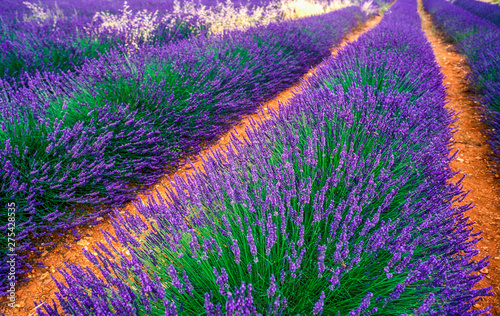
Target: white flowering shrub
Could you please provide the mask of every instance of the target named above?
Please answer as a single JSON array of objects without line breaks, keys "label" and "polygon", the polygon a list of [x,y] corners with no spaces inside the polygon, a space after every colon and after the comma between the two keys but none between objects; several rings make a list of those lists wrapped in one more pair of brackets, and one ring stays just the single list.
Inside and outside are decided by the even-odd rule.
[{"label": "white flowering shrub", "polygon": [[23,19],[25,21],[34,21],[40,25],[44,24],[47,20],[53,20],[55,24],[57,20],[63,18],[64,15],[55,2],[53,11],[48,8],[44,8],[39,2],[38,4],[25,1],[23,4],[27,7],[31,14],[24,14]]},{"label": "white flowering shrub", "polygon": [[158,26],[158,12],[156,11],[152,13],[145,10],[139,11],[135,14],[130,10],[126,0],[124,6],[119,15],[114,15],[107,12],[98,12],[94,15],[93,22],[101,23],[97,29],[97,33],[118,33],[126,45],[131,45],[137,47],[138,41],[147,41]]},{"label": "white flowering shrub", "polygon": [[361,8],[363,12],[364,12],[368,15],[371,15],[378,11],[378,6],[373,3],[373,1],[369,0],[371,1],[365,1],[365,2],[361,4]]},{"label": "white flowering shrub", "polygon": [[219,3],[215,6],[204,12],[203,19],[210,28],[211,32],[215,33],[219,33],[225,30],[242,29],[258,25],[265,25],[282,19],[282,12],[280,6],[276,3],[272,3],[266,6],[254,8],[253,10],[247,6],[242,6],[237,9],[230,0],[228,0],[224,3]]},{"label": "white flowering shrub", "polygon": [[[157,11],[150,13],[144,10],[134,14],[126,3],[118,16],[105,12],[97,12],[93,21],[99,23],[98,32],[119,32],[125,39],[126,43],[136,46],[139,40],[146,41],[156,31],[159,26],[175,29],[181,24],[192,32],[199,31],[203,28],[207,28],[210,33],[216,34],[226,30],[242,29],[258,25],[265,25],[285,19],[293,19],[326,13],[357,4],[357,0],[336,0],[328,2],[323,2],[319,0],[282,0],[273,2],[265,6],[257,7],[252,7],[245,5],[237,7],[231,0],[227,0],[216,5],[208,7],[188,0],[182,4],[178,0],[174,0],[173,11],[164,13],[160,19]],[[362,4],[366,13],[373,9],[371,2]]]},{"label": "white flowering shrub", "polygon": [[352,0],[336,0],[329,2],[320,1],[316,0],[281,0],[280,5],[281,11],[286,19],[294,19],[309,16],[327,13],[349,6],[354,5],[358,3],[358,1]]}]

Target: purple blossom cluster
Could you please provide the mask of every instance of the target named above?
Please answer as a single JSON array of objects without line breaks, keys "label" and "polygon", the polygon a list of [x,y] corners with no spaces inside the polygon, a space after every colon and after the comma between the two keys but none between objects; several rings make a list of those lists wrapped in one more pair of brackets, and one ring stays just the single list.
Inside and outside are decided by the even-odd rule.
[{"label": "purple blossom cluster", "polygon": [[[488,21],[486,16],[478,16],[468,11],[458,6],[443,0],[423,0],[425,10],[432,14],[433,20],[456,44],[458,51],[466,57],[471,70],[468,78],[470,85],[477,93],[483,120],[489,128],[485,132],[489,139],[488,141],[492,148],[497,165],[495,169],[499,173],[500,167],[500,27],[492,20]],[[500,12],[497,5],[496,12]],[[489,12],[495,12],[494,8]],[[478,3],[477,7],[483,6]]]},{"label": "purple blossom cluster", "polygon": [[[170,45],[145,49],[139,54],[124,55],[120,50],[113,50],[97,59],[78,67],[76,73],[39,73],[27,78],[26,82],[10,84],[0,80],[3,89],[0,95],[0,205],[15,202],[18,208],[16,220],[17,234],[20,246],[16,251],[20,254],[33,252],[39,245],[31,240],[87,223],[109,211],[109,207],[119,207],[156,182],[164,173],[175,169],[184,157],[197,152],[229,129],[233,123],[243,115],[253,112],[260,104],[294,83],[315,64],[330,54],[329,49],[340,42],[346,33],[367,17],[359,7],[349,7],[329,14],[257,27],[242,31],[232,31],[218,36],[188,40]],[[1,275],[7,271],[6,258],[4,254],[7,234],[1,240]],[[235,259],[240,257],[241,239],[230,245]],[[7,213],[1,215],[0,230],[7,232]],[[199,250],[194,240],[192,254]]]},{"label": "purple blossom cluster", "polygon": [[[105,281],[78,266],[69,265],[62,271],[68,285],[58,282],[58,298],[66,315],[104,315],[112,311],[116,315],[201,315],[412,315],[483,315],[489,310],[474,310],[473,305],[491,290],[474,288],[482,277],[476,273],[487,265],[487,257],[476,262],[478,234],[474,234],[464,214],[471,206],[455,207],[454,202],[465,199],[460,182],[452,184],[448,158],[453,114],[446,110],[442,75],[422,30],[415,0],[399,0],[387,12],[380,24],[328,60],[309,81],[307,87],[269,120],[249,128],[247,141],[233,140],[236,147],[216,152],[205,161],[205,169],[185,178],[176,177],[167,198],[152,195],[147,204],[135,203],[141,216],[117,213],[113,224],[117,238],[106,235],[108,245],[99,244],[95,255],[85,253],[105,277]],[[173,277],[171,266],[186,273],[193,288],[192,296],[180,291],[178,273]],[[39,315],[61,315],[54,306],[45,303]],[[116,242],[130,250],[131,258],[123,257],[115,246]],[[109,306],[96,313],[94,306]]]}]

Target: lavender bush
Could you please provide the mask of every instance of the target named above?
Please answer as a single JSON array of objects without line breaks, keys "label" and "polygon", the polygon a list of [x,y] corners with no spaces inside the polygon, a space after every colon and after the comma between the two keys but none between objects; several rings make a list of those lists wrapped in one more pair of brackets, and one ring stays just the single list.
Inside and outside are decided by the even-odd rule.
[{"label": "lavender bush", "polygon": [[[166,200],[159,194],[150,198],[148,204],[136,204],[141,216],[116,213],[114,224],[116,238],[106,233],[108,245],[100,244],[85,256],[100,270],[103,278],[79,266],[69,265],[62,271],[67,284],[55,281],[61,293],[57,294],[65,315],[375,315],[481,315],[487,311],[471,310],[479,296],[487,294],[489,289],[472,289],[482,277],[474,273],[488,264],[485,259],[474,261],[477,238],[463,214],[470,206],[454,207],[453,203],[464,198],[460,183],[449,183],[453,175],[448,166],[452,116],[444,107],[445,93],[439,68],[421,29],[415,0],[399,0],[379,25],[327,62],[312,79],[307,88],[271,119],[250,131],[248,140],[207,159],[204,172],[199,170],[185,180],[177,176]],[[54,306],[45,303],[38,315],[61,315]],[[122,247],[130,250],[130,256],[123,254]]]},{"label": "lavender bush", "polygon": [[[229,129],[234,120],[255,110],[258,105],[294,83],[313,65],[330,54],[329,49],[340,42],[346,33],[367,17],[358,7],[351,7],[325,15],[226,33],[209,39],[195,39],[168,46],[146,49],[140,54],[128,55],[116,50],[78,68],[77,75],[47,73],[34,75],[23,85],[18,85],[14,88],[6,82],[2,82],[4,89],[0,97],[0,180],[1,186],[0,205],[15,202],[18,207],[16,220],[18,241],[22,244],[17,253],[35,251],[40,242],[32,242],[33,238],[41,238],[59,230],[66,230],[89,221],[105,213],[108,206],[118,206],[134,198],[137,193],[155,183],[166,172],[174,169],[182,157],[195,153]],[[1,238],[2,274],[6,271],[5,259],[6,238]],[[0,225],[2,232],[7,230],[7,214],[2,212]]]},{"label": "lavender bush", "polygon": [[492,23],[473,14],[459,7],[442,0],[423,0],[425,10],[432,14],[434,22],[456,43],[458,51],[466,57],[471,70],[468,78],[471,87],[477,92],[481,104],[482,118],[489,128],[486,132],[497,163],[496,172],[500,163],[500,40],[500,28]]},{"label": "lavender bush", "polygon": [[480,1],[470,0],[454,0],[452,3],[480,17],[490,21],[500,27],[500,7],[498,4],[494,4]]}]

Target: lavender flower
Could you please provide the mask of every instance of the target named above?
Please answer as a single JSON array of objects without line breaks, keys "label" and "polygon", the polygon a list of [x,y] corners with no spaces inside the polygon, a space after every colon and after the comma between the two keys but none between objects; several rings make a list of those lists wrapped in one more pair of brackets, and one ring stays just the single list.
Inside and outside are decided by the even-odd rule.
[{"label": "lavender flower", "polygon": [[240,249],[238,245],[238,241],[237,239],[233,239],[232,249],[235,257],[235,261],[237,265],[238,264],[241,262],[241,254]]},{"label": "lavender flower", "polygon": [[276,280],[274,276],[275,275],[271,275],[270,280],[270,284],[268,289],[267,290],[267,296],[269,297],[273,297],[275,294],[277,287],[276,283],[275,282]]},{"label": "lavender flower", "polygon": [[247,239],[250,249],[251,254],[254,258],[257,254],[257,249],[255,245],[255,241],[254,240],[252,231],[250,227],[248,227],[247,235]]},{"label": "lavender flower", "polygon": [[220,275],[219,275],[217,270],[214,266],[213,271],[213,272],[216,278],[216,283],[219,287],[219,292],[222,296],[223,295],[227,292],[225,292],[227,285],[228,287],[227,281],[228,283],[228,275],[225,268],[222,268],[221,271]]},{"label": "lavender flower", "polygon": [[327,248],[327,246],[325,245],[318,245],[318,278],[321,278],[323,273],[325,270],[324,259],[325,261],[325,252]]},{"label": "lavender flower", "polygon": [[315,315],[321,315],[323,312],[324,305],[325,293],[322,291],[320,295],[320,297],[318,301],[314,304],[314,307],[312,313]]}]

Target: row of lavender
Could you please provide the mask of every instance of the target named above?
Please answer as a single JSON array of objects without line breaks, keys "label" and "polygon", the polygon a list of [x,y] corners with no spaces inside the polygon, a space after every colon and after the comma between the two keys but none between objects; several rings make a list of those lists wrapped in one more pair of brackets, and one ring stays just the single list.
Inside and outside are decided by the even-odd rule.
[{"label": "row of lavender", "polygon": [[[88,60],[96,57],[112,48],[121,47],[131,50],[147,46],[161,45],[193,36],[208,35],[210,26],[207,21],[203,21],[203,13],[196,14],[186,9],[195,4],[188,1],[182,6],[172,1],[160,2],[144,2],[132,1],[131,5],[118,1],[109,2],[105,1],[63,2],[45,1],[41,3],[14,1],[7,1],[0,4],[0,47],[2,51],[0,58],[0,77],[16,81],[26,73],[31,74],[37,71],[59,71],[71,70]],[[236,10],[238,4],[227,3],[226,6],[219,6],[213,10]],[[264,3],[256,1],[248,4],[253,8]],[[273,11],[265,14],[278,14]],[[273,10],[271,5],[267,10]],[[214,1],[208,3],[214,5]]]},{"label": "row of lavender", "polygon": [[115,47],[124,47],[128,50],[135,50],[145,46],[160,45],[191,37],[209,34],[214,15],[223,17],[227,20],[244,20],[248,24],[275,22],[281,18],[278,3],[267,3],[259,0],[246,2],[242,7],[240,2],[233,3],[229,1],[223,4],[210,1],[194,2],[187,0],[181,3],[177,1],[154,2],[134,1],[130,3],[119,1],[65,1],[61,2],[47,1],[35,3],[19,1],[0,3],[0,43],[3,53],[0,57],[0,77],[7,78],[16,81],[28,74],[38,71],[60,71],[69,70]]},{"label": "row of lavender", "polygon": [[466,56],[470,68],[469,81],[471,86],[477,93],[480,100],[483,120],[490,128],[485,132],[489,137],[489,142],[493,150],[497,164],[497,171],[500,164],[500,28],[494,24],[444,0],[423,0],[425,10],[432,14],[434,23],[441,29],[455,42],[460,53]]},{"label": "row of lavender", "polygon": [[[68,285],[58,282],[60,304],[67,315],[422,315],[481,315],[487,311],[471,310],[479,296],[487,294],[489,289],[472,289],[482,277],[474,274],[488,263],[484,260],[474,261],[476,238],[463,214],[470,206],[454,207],[453,202],[465,198],[459,183],[449,184],[453,174],[449,169],[452,114],[445,109],[445,93],[439,68],[422,31],[415,0],[398,0],[378,26],[347,47],[321,67],[305,89],[269,121],[248,132],[249,140],[206,160],[205,169],[186,179],[177,178],[166,200],[159,195],[136,207],[143,216],[116,213],[114,224],[116,238],[107,233],[108,245],[101,244],[85,255],[100,270],[104,279],[79,266],[70,266],[61,271]],[[60,315],[54,305],[45,304],[39,315]],[[124,255],[121,247],[129,249],[131,257]]]},{"label": "row of lavender", "polygon": [[[196,30],[190,27],[197,21],[190,21],[184,17],[180,16],[171,21],[163,21],[161,16],[145,13],[134,22],[135,15],[127,6],[110,16],[118,16],[116,23],[121,23],[121,29],[113,28],[103,28],[102,25],[106,25],[106,21],[94,18],[97,11],[89,12],[81,9],[96,7],[91,5],[76,8],[73,13],[67,6],[63,10],[56,6],[46,6],[17,1],[17,5],[9,10],[2,11],[0,34],[0,47],[2,51],[0,58],[0,77],[17,80],[26,73],[31,74],[37,71],[54,71],[58,72],[73,69],[87,60],[92,59],[112,48],[119,46],[126,46],[130,47],[133,42],[136,47],[154,44],[160,44],[185,38],[200,33],[201,28]],[[131,40],[129,32],[134,28],[143,32]],[[143,36],[149,25],[148,37]],[[104,4],[98,0],[96,3]]]},{"label": "row of lavender", "polygon": [[[359,7],[351,7],[324,15],[228,33],[208,39],[199,39],[162,47],[143,50],[143,54],[124,55],[115,51],[79,68],[78,75],[44,73],[31,77],[24,87],[4,90],[0,97],[0,205],[15,203],[17,208],[15,221],[17,241],[22,245],[15,252],[27,254],[41,244],[29,241],[91,221],[108,211],[107,206],[118,206],[134,198],[137,192],[155,183],[165,172],[174,169],[183,157],[197,152],[228,129],[236,119],[255,110],[258,105],[294,83],[313,65],[330,54],[329,49],[340,42],[345,35],[367,17]],[[7,231],[9,227],[7,213],[1,212],[1,274],[6,273]]]},{"label": "row of lavender", "polygon": [[[109,0],[105,1],[85,0],[76,1],[68,0],[40,0],[35,3],[52,11],[59,9],[65,14],[72,15],[75,11],[87,16],[93,16],[95,12],[102,11],[108,11],[112,14],[117,14],[123,6],[124,0]],[[172,11],[177,2],[180,4],[185,1],[165,0],[151,0],[147,1],[139,0],[126,0],[131,9],[135,11],[147,10],[153,12],[157,10],[166,11]],[[22,19],[23,15],[31,13],[23,2],[16,0],[3,0],[0,4],[0,12],[3,20],[18,19]],[[233,1],[237,6],[250,4],[253,5],[266,5],[270,1],[262,0],[244,0],[240,1]],[[208,6],[216,5],[220,1],[212,0],[202,0],[196,2]]]},{"label": "row of lavender", "polygon": [[[220,2],[212,0],[156,1],[151,2],[133,1],[129,4],[125,0],[122,7],[117,7],[122,1],[67,1],[57,2],[49,0],[36,3],[15,1],[0,2],[0,47],[3,53],[0,57],[0,77],[14,83],[38,71],[49,71],[58,72],[70,70],[114,48],[121,48],[129,53],[139,51],[145,47],[162,45],[195,36],[206,36],[230,30],[262,25],[295,18],[326,13],[363,2],[362,7],[367,10],[376,10],[371,0],[362,1],[358,0],[242,0]],[[386,1],[378,1],[382,6]]]},{"label": "row of lavender", "polygon": [[452,3],[482,18],[486,19],[500,27],[500,6],[496,4],[479,1],[473,0],[453,0]]}]

